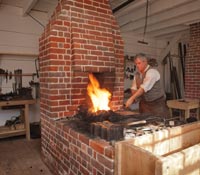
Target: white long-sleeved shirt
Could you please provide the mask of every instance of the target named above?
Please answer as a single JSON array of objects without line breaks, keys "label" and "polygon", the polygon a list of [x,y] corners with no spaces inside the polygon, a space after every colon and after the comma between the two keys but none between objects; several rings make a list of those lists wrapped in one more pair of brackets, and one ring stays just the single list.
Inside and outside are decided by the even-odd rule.
[{"label": "white long-sleeved shirt", "polygon": [[[140,85],[141,89],[142,87],[145,93],[146,92],[150,90],[153,86],[155,83],[156,82],[160,79],[160,72],[159,74],[158,70],[154,69],[149,69],[149,64],[146,69],[145,68],[145,72],[147,69],[146,75],[143,81],[144,82]],[[135,76],[134,78],[131,89],[133,90],[137,90],[136,80]],[[150,70],[147,70],[148,69]]]}]

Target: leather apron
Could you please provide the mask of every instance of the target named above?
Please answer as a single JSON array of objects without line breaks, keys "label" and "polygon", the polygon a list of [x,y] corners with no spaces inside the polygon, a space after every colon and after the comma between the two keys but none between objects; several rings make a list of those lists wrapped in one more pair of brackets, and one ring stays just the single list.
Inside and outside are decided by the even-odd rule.
[{"label": "leather apron", "polygon": [[[169,108],[167,107],[165,97],[163,92],[163,95],[159,96],[158,98],[153,100],[154,101],[149,101],[145,100],[144,95],[141,96],[139,104],[139,112],[141,113],[145,113],[150,114],[163,118],[169,118],[170,116]],[[152,68],[150,68],[141,76],[138,74],[136,72],[136,82],[137,88],[139,88],[141,84],[142,84],[148,70]],[[152,88],[154,88],[155,84],[154,85]],[[157,80],[159,81],[161,80]],[[161,82],[157,82],[159,83]]]}]

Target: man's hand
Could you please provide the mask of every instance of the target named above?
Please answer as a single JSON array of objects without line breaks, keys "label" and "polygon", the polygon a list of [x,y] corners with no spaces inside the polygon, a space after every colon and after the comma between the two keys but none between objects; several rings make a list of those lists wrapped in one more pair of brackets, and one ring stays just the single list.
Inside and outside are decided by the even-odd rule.
[{"label": "man's hand", "polygon": [[127,101],[125,105],[126,105],[127,109],[132,103],[136,102],[136,99],[142,95],[144,94],[144,92],[143,88],[140,87]]},{"label": "man's hand", "polygon": [[135,102],[135,98],[136,97],[132,96],[126,101],[125,107],[126,106],[127,109],[131,104]]}]

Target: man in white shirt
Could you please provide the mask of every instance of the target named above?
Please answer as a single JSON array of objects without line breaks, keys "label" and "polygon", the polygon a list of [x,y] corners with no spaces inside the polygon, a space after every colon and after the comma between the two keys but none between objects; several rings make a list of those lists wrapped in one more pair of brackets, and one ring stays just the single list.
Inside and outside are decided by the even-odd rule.
[{"label": "man in white shirt", "polygon": [[148,63],[148,59],[146,55],[141,53],[141,54],[136,55],[134,61],[138,71],[135,75],[131,89],[132,91],[132,96],[128,99],[126,103],[126,107],[128,107],[139,99],[140,100],[139,105],[139,112],[142,113],[149,113],[154,115],[159,116],[162,118],[167,118],[170,116],[168,107],[166,106],[165,95],[165,94],[161,86],[160,79],[160,73],[155,68],[151,67]]}]

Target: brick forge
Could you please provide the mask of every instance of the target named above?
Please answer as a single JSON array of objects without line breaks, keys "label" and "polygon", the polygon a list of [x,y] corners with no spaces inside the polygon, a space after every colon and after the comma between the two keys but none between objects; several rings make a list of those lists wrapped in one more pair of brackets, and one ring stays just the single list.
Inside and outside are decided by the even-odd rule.
[{"label": "brick forge", "polygon": [[93,73],[99,76],[104,85],[113,92],[110,106],[113,111],[122,108],[123,103],[124,79],[124,63],[123,42],[119,32],[119,28],[112,13],[108,0],[60,0],[54,12],[39,41],[39,46],[40,86],[40,110],[42,130],[42,156],[44,161],[50,169],[56,175],[72,175],[83,174],[104,175],[102,174],[110,175],[114,174],[114,148],[110,144],[103,140],[91,139],[84,135],[75,131],[60,121],[63,118],[73,116],[76,112],[78,106],[86,104],[86,89],[88,82],[88,73]]}]

